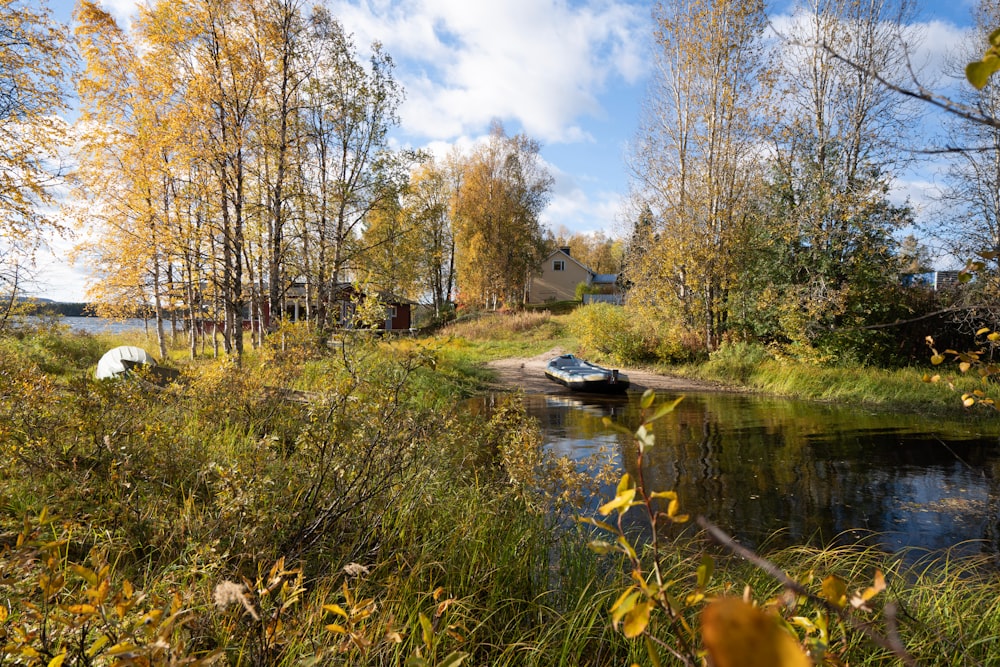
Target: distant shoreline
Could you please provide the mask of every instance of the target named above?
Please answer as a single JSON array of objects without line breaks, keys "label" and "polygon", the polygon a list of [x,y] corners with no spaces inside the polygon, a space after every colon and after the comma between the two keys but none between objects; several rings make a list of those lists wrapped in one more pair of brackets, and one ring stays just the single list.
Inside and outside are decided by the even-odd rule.
[{"label": "distant shoreline", "polygon": [[34,297],[27,297],[19,300],[24,303],[31,303],[38,307],[40,314],[52,314],[77,317],[89,317],[96,316],[87,308],[91,305],[87,302],[58,302],[47,299]]}]

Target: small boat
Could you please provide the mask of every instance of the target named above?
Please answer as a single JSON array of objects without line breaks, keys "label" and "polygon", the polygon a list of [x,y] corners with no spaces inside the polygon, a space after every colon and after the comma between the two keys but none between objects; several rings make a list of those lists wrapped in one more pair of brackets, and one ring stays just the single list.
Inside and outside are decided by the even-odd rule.
[{"label": "small boat", "polygon": [[623,393],[629,388],[629,382],[627,375],[620,373],[617,369],[613,370],[604,368],[580,359],[571,354],[564,354],[549,361],[546,367],[545,373],[548,378],[565,386],[572,390],[599,393]]},{"label": "small boat", "polygon": [[141,348],[133,346],[118,346],[105,353],[99,361],[95,373],[96,379],[106,379],[126,375],[134,368],[145,366],[156,367],[156,360],[147,352]]},{"label": "small boat", "polygon": [[95,373],[95,377],[101,380],[131,376],[133,372],[141,370],[157,383],[166,383],[178,378],[180,374],[177,370],[157,365],[155,359],[143,349],[135,346],[120,346],[107,351],[99,361]]}]

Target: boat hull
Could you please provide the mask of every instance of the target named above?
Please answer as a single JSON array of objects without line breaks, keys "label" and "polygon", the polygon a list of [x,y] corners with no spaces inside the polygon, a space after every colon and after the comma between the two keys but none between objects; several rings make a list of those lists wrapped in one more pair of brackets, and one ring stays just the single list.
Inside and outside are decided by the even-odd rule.
[{"label": "boat hull", "polygon": [[607,369],[576,358],[572,355],[563,355],[550,361],[547,366],[545,372],[547,378],[564,386],[574,391],[608,394],[617,394],[626,392],[629,386],[628,377],[617,370]]}]

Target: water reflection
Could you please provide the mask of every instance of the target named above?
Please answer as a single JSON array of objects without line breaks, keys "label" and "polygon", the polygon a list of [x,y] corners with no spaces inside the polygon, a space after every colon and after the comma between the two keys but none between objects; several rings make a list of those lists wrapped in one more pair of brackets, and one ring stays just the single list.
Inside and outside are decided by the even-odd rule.
[{"label": "water reflection", "polygon": [[[704,515],[749,545],[811,542],[818,543],[872,539],[891,552],[907,547],[942,549],[968,541],[961,550],[1000,554],[1000,473],[1000,454],[997,437],[983,435],[972,423],[932,421],[913,414],[902,415],[734,394],[688,394],[674,412],[655,425],[656,447],[647,454],[644,474],[651,490],[677,490],[685,512]],[[615,398],[526,395],[527,412],[538,419],[548,446],[557,453],[580,461],[604,448],[617,457],[618,464],[635,474],[635,444],[602,426],[604,416],[632,429],[639,424],[638,394]]]}]

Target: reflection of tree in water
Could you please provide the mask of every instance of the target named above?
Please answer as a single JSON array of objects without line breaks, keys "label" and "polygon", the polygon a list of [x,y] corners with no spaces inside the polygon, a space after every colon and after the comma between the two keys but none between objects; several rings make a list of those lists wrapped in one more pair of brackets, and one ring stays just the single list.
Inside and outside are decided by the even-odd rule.
[{"label": "reflection of tree in water", "polygon": [[[650,490],[677,490],[684,511],[704,515],[752,546],[809,541],[821,543],[870,540],[872,530],[883,547],[894,550],[907,546],[943,549],[965,540],[985,540],[992,553],[1000,553],[1000,491],[997,484],[999,459],[994,440],[971,439],[959,429],[947,436],[948,426],[912,415],[877,414],[837,407],[731,395],[691,395],[655,427],[657,445],[646,455],[645,478]],[[635,476],[636,453],[633,442],[621,442],[626,469]],[[636,406],[620,423],[634,428],[639,420]]]}]

